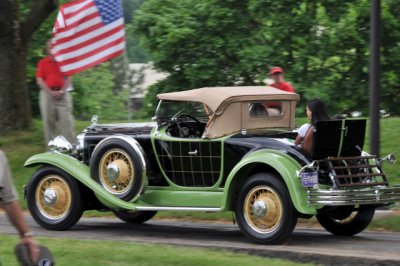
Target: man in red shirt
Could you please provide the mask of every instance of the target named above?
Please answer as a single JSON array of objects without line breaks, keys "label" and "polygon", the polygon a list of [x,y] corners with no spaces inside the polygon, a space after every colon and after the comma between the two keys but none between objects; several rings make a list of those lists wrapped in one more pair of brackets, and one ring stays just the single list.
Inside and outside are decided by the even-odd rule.
[{"label": "man in red shirt", "polygon": [[51,41],[47,41],[46,48],[47,56],[39,61],[37,68],[37,83],[41,90],[40,91],[39,104],[43,122],[46,144],[57,136],[56,132],[57,128],[59,131],[68,141],[73,142],[75,136],[73,127],[72,104],[72,98],[69,91],[67,89],[71,87],[71,77],[63,75],[60,71],[60,67],[51,53],[52,46]]},{"label": "man in red shirt", "polygon": [[271,86],[284,91],[291,92],[295,92],[294,88],[289,83],[285,82],[284,77],[284,71],[279,67],[274,67],[270,69],[269,75],[274,81],[274,83],[269,86]]}]

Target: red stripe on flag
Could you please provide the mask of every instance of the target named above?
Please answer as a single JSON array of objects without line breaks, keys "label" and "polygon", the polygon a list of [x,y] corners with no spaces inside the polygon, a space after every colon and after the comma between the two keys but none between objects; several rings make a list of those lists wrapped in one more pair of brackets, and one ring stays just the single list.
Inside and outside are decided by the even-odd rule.
[{"label": "red stripe on flag", "polygon": [[[63,33],[71,30],[78,27],[78,26],[83,24],[84,23],[96,18],[100,16],[98,13],[93,13],[84,17],[80,20],[72,24],[71,24],[64,28],[58,28],[56,34]],[[104,25],[103,23],[102,25]]]},{"label": "red stripe on flag", "polygon": [[71,36],[62,38],[57,40],[54,44],[54,46],[60,45],[65,43],[83,36],[101,28],[105,26],[101,23],[99,23],[85,29],[85,30],[80,31],[77,33]]},{"label": "red stripe on flag", "polygon": [[119,32],[123,30],[124,28],[122,25],[104,33],[88,40],[80,43],[71,47],[59,50],[56,54],[55,52],[55,56],[62,54],[70,53],[76,50],[80,49],[107,38],[109,36]]},{"label": "red stripe on flag", "polygon": [[68,59],[64,60],[61,62],[59,62],[59,65],[62,66],[67,65],[78,62],[87,58],[95,55],[101,53],[101,52],[119,44],[123,42],[125,39],[126,38],[122,37],[118,39],[108,43],[96,49],[90,51],[84,54]]},{"label": "red stripe on flag", "polygon": [[96,65],[104,62],[120,55],[123,53],[123,50],[121,50],[116,52],[102,58],[96,61],[81,67],[68,71],[62,71],[64,75],[69,76],[76,73],[86,70]]},{"label": "red stripe on flag", "polygon": [[[68,19],[76,15],[77,15],[82,12],[91,7],[95,6],[95,3],[92,1],[87,1],[89,2],[82,6],[81,7],[81,8],[75,11],[65,14],[65,11],[64,13],[66,19]],[[65,8],[63,9],[65,10]]]}]

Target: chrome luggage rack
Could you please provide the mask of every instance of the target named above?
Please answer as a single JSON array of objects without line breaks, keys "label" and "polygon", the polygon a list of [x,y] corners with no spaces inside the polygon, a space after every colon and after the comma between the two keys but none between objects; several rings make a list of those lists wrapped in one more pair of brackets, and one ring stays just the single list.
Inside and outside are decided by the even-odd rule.
[{"label": "chrome luggage rack", "polygon": [[321,171],[321,166],[325,166],[324,169],[329,176],[332,186],[329,190],[320,188],[315,189],[311,188],[307,191],[309,204],[322,204],[328,206],[340,206],[360,204],[376,204],[380,205],[393,203],[400,200],[400,187],[389,187],[389,182],[381,167],[382,161],[371,155],[372,156],[342,157],[328,158],[318,161]]}]

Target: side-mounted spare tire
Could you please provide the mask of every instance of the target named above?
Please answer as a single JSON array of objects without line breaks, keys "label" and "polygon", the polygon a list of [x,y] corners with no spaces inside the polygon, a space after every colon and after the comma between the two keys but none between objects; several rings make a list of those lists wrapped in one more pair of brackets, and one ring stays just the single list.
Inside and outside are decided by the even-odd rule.
[{"label": "side-mounted spare tire", "polygon": [[138,142],[132,138],[125,136],[111,136],[101,141],[96,147],[91,156],[90,165],[91,177],[99,183],[107,191],[121,199],[127,201],[133,201],[137,199],[144,190],[146,182],[146,163],[143,150]]}]

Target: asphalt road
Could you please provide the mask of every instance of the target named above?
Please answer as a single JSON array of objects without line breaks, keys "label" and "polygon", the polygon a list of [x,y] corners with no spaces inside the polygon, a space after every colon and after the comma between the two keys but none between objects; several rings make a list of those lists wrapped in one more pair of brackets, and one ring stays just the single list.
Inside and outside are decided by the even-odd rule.
[{"label": "asphalt road", "polygon": [[[140,243],[148,243],[223,249],[244,252],[265,257],[285,258],[300,262],[311,262],[323,265],[400,265],[400,233],[375,232],[367,231],[353,237],[340,237],[334,236],[319,228],[305,228],[297,225],[290,244],[273,246],[253,244],[247,241],[236,225],[223,223],[190,222],[155,220],[139,225],[127,224],[115,218],[83,218],[70,230],[62,232],[49,231],[42,228],[35,223],[31,217],[26,217],[27,221],[33,231],[39,236],[64,238],[83,239],[113,240]],[[0,213],[0,234],[16,234],[15,230],[9,223],[5,215]]]}]

